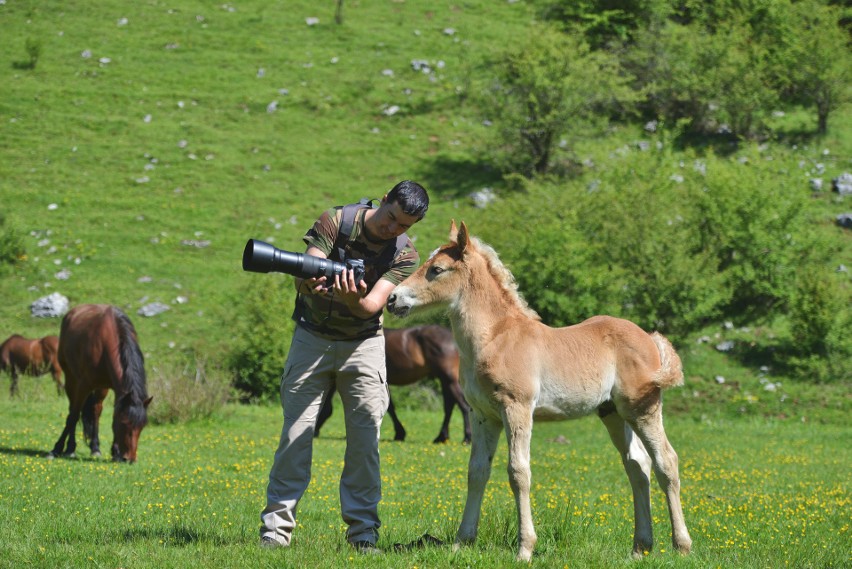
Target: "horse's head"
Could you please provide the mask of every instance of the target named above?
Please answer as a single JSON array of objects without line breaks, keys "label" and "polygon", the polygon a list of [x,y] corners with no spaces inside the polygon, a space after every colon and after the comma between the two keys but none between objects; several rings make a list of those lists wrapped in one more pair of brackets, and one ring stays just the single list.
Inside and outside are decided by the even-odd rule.
[{"label": "horse's head", "polygon": [[114,439],[111,450],[113,461],[135,463],[137,458],[137,450],[139,438],[142,430],[147,423],[147,408],[153,397],[147,397],[144,401],[140,401],[131,393],[127,393],[116,400],[113,418],[113,427]]},{"label": "horse's head", "polygon": [[457,300],[459,293],[469,280],[469,275],[465,265],[465,259],[474,248],[466,225],[463,221],[459,229],[452,220],[450,231],[449,242],[438,249],[409,277],[396,287],[388,299],[387,309],[395,315],[405,317],[415,308],[437,305],[451,305]]}]

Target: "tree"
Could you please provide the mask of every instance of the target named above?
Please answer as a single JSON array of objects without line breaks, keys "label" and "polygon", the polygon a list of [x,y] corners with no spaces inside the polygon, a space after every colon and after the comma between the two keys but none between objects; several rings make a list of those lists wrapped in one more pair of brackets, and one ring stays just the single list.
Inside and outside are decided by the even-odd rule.
[{"label": "tree", "polygon": [[588,45],[576,37],[545,26],[535,26],[520,47],[510,49],[497,59],[495,80],[486,91],[486,107],[495,111],[494,122],[498,129],[497,150],[503,157],[502,169],[527,175],[547,173],[552,165],[554,148],[560,137],[596,120],[605,118],[607,113],[633,103],[640,96],[629,88],[629,78],[625,77],[616,59],[608,53],[591,51]]},{"label": "tree", "polygon": [[827,132],[829,115],[852,99],[852,91],[849,87],[852,82],[852,57],[849,50],[849,37],[840,24],[842,14],[839,8],[827,6],[816,0],[805,0],[791,4],[791,21],[796,23],[789,28],[796,33],[788,38],[789,46],[786,59],[789,63],[788,70],[792,94],[796,100],[815,108],[817,115],[818,131],[821,135]]}]

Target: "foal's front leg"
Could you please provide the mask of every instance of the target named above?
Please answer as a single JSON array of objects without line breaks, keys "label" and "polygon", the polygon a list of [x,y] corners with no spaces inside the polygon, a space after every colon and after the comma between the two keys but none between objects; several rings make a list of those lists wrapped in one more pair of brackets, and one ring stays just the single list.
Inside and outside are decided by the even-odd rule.
[{"label": "foal's front leg", "polygon": [[518,519],[518,544],[517,561],[530,561],[537,539],[532,518],[530,494],[531,483],[530,450],[533,419],[533,411],[531,406],[518,404],[504,410],[504,423],[509,450],[508,465],[508,471],[509,481],[515,497]]},{"label": "foal's front leg", "polygon": [[468,489],[466,502],[454,549],[458,549],[460,545],[473,542],[477,536],[483,498],[486,485],[490,475],[494,455],[500,435],[501,423],[486,418],[474,409],[473,416],[471,453],[469,461],[468,478]]}]

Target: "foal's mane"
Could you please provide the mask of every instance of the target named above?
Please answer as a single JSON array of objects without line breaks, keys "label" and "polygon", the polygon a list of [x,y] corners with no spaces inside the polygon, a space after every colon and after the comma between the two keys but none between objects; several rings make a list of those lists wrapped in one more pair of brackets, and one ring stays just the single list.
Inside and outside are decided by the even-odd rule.
[{"label": "foal's mane", "polygon": [[485,258],[490,272],[494,277],[499,286],[506,292],[508,297],[513,300],[519,310],[527,316],[535,320],[540,320],[540,316],[530,307],[519,291],[517,283],[513,275],[505,265],[503,264],[495,250],[489,245],[476,237],[471,237],[472,241]]}]

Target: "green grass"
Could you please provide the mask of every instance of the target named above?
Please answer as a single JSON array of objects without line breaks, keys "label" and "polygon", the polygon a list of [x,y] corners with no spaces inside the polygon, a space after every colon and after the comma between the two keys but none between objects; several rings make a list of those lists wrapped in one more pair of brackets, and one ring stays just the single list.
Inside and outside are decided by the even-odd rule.
[{"label": "green grass", "polygon": [[[450,218],[471,220],[483,229],[490,212],[475,210],[467,194],[488,185],[502,192],[507,187],[481,157],[487,130],[465,91],[487,57],[515,40],[533,17],[527,2],[345,1],[343,26],[333,24],[333,6],[298,0],[281,5],[253,0],[237,3],[7,1],[0,10],[0,207],[8,223],[25,236],[27,258],[14,270],[0,273],[0,336],[56,334],[59,321],[30,317],[30,303],[56,290],[77,303],[106,302],[123,307],[136,323],[149,370],[179,370],[199,359],[215,371],[238,338],[236,324],[248,283],[277,277],[243,273],[239,264],[245,240],[257,237],[289,250],[302,250],[301,235],[323,209],[365,197],[379,197],[404,177],[422,181],[433,196],[430,213],[411,233],[423,254],[445,241]],[[131,467],[90,459],[84,446],[78,460],[45,460],[62,428],[67,406],[46,377],[21,379],[21,400],[8,400],[8,376],[0,378],[0,567],[152,567],[243,566],[500,567],[513,565],[516,521],[505,471],[505,442],[496,458],[477,544],[453,554],[448,546],[388,554],[382,558],[354,558],[345,546],[336,491],[343,452],[341,412],[335,413],[315,447],[314,480],[301,506],[292,549],[260,551],[257,531],[268,472],[281,424],[279,408],[227,405],[208,421],[151,424],[143,433],[138,464]],[[537,425],[533,442],[534,517],[540,540],[532,564],[542,567],[841,567],[849,564],[849,385],[789,382],[778,369],[760,372],[763,363],[713,349],[721,338],[755,343],[755,334],[711,328],[709,344],[691,338],[679,347],[687,375],[687,385],[666,395],[666,426],[681,459],[685,513],[695,544],[691,557],[672,553],[662,494],[653,489],[657,548],[644,562],[628,563],[632,526],[628,482],[597,420]],[[461,416],[454,414],[450,445],[431,445],[441,420],[433,390],[395,390],[410,441],[394,444],[391,421],[385,421],[382,444],[384,486],[382,547],[411,542],[426,532],[451,543],[464,501],[468,448],[461,445]],[[824,182],[849,168],[850,128],[833,128],[826,140],[797,142],[808,163],[825,162]],[[604,167],[608,156],[641,137],[640,125],[614,127],[607,136],[580,141],[575,153]],[[833,227],[833,217],[849,205],[827,191],[816,198],[815,221],[840,242],[840,263],[851,264],[849,234]],[[157,301],[171,305],[168,312],[150,319],[136,314],[141,305]],[[430,76],[411,70],[412,59],[427,59],[437,70]],[[794,130],[812,129],[813,117],[796,115],[787,124]],[[26,68],[28,40],[42,46],[35,67]],[[783,162],[806,183],[807,174],[786,151]],[[269,311],[291,311],[291,305],[270,296]],[[210,240],[206,249],[183,245],[183,241]],[[102,423],[109,440],[110,396]],[[65,267],[72,272],[68,281],[54,276]],[[382,112],[390,104],[401,107],[392,117]]]},{"label": "green grass", "polygon": [[[200,563],[221,566],[505,567],[513,565],[516,528],[514,504],[507,480],[505,441],[501,441],[485,500],[478,542],[454,554],[450,546],[462,514],[469,447],[460,444],[461,420],[456,413],[452,427],[453,443],[432,445],[441,413],[399,410],[410,435],[405,443],[395,443],[391,421],[385,421],[381,444],[384,497],[379,510],[383,523],[379,545],[390,551],[382,558],[358,558],[346,547],[337,491],[344,445],[341,413],[335,413],[314,446],[313,481],[299,508],[298,526],[290,549],[269,551],[258,548],[259,513],[264,503],[266,478],[282,424],[278,407],[227,406],[214,420],[177,425],[149,425],[142,435],[138,463],[131,466],[90,458],[84,446],[76,460],[44,458],[64,424],[65,404],[46,381],[35,380],[22,386],[22,400],[10,401],[7,382],[0,382],[0,533],[0,567],[197,567]],[[678,414],[666,416],[667,433],[680,456],[683,503],[695,550],[687,558],[673,552],[663,494],[655,485],[652,490],[656,548],[638,564],[627,560],[632,542],[632,509],[629,485],[603,427],[594,419],[536,425],[532,448],[534,518],[539,538],[532,565],[542,567],[839,567],[849,565],[850,495],[848,469],[852,456],[847,443],[852,432],[847,422],[832,424],[754,419],[702,421]],[[449,544],[394,553],[393,543],[411,543],[426,532]]]}]

